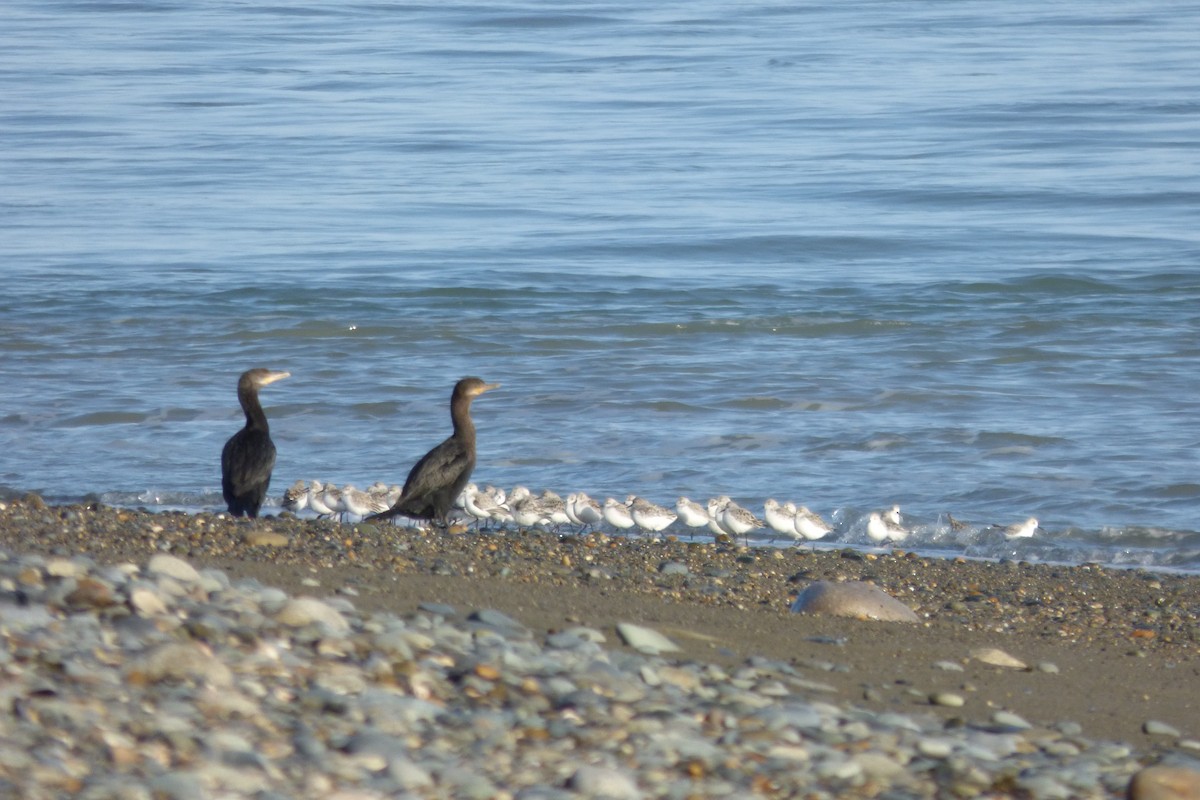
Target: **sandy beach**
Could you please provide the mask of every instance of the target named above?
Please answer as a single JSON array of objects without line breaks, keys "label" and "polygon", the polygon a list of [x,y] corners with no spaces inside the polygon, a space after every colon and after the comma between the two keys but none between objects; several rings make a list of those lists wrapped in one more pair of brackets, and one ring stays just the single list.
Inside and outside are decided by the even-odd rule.
[{"label": "sandy beach", "polygon": [[[549,632],[582,625],[605,631],[608,647],[622,648],[615,625],[626,621],[657,629],[682,648],[676,657],[734,667],[756,657],[790,662],[821,687],[830,702],[877,710],[936,713],[953,722],[984,723],[1000,710],[1013,712],[1039,728],[1075,722],[1090,739],[1125,742],[1149,760],[1180,747],[1194,757],[1200,730],[1200,577],[1101,568],[931,559],[904,552],[811,551],[805,548],[753,548],[704,541],[631,539],[599,533],[565,534],[514,530],[430,532],[390,525],[346,524],[286,516],[236,521],[218,514],[151,513],[98,506],[48,506],[33,495],[0,508],[0,548],[59,557],[86,554],[102,563],[142,562],[159,552],[223,570],[233,579],[253,578],[296,595],[330,596],[350,590],[356,607],[404,614],[430,603],[448,604],[462,614],[484,607],[505,612],[535,631]],[[796,594],[814,580],[871,582],[916,611],[922,622],[906,624],[789,613]],[[1025,664],[1024,668],[991,665],[977,655],[991,647]],[[1180,735],[1147,734],[1147,723],[1163,723]],[[940,693],[958,695],[963,704],[940,705],[930,699]]]}]

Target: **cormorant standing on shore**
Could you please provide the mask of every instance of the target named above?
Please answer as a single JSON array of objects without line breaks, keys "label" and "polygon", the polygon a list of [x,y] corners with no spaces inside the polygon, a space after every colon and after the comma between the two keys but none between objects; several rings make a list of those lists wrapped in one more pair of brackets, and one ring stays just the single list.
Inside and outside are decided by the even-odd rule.
[{"label": "cormorant standing on shore", "polygon": [[430,520],[444,523],[457,498],[468,482],[476,462],[476,441],[475,428],[470,415],[471,400],[501,384],[489,384],[477,377],[467,377],[457,381],[452,394],[450,406],[453,429],[452,435],[420,459],[411,469],[400,497],[388,510],[366,518],[370,520],[388,519],[400,515],[420,520]]},{"label": "cormorant standing on shore", "polygon": [[238,383],[238,398],[246,418],[246,425],[227,441],[222,452],[222,490],[229,512],[234,516],[256,517],[266,495],[276,458],[276,449],[270,437],[268,422],[258,398],[258,390],[272,383],[290,376],[289,372],[255,368],[242,373]]}]

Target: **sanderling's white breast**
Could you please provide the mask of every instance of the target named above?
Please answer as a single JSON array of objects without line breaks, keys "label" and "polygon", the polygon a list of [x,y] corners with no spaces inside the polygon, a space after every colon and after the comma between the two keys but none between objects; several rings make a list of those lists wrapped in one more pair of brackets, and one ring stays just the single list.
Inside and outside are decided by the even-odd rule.
[{"label": "sanderling's white breast", "polygon": [[704,507],[684,496],[680,496],[676,501],[675,508],[678,520],[690,528],[706,527],[709,522],[709,516]]},{"label": "sanderling's white breast", "polygon": [[341,489],[341,496],[346,512],[361,517],[387,510],[388,506],[383,504],[383,498],[358,489],[352,484],[348,484]]},{"label": "sanderling's white breast", "polygon": [[332,484],[328,483],[324,485],[324,490],[321,494],[321,499],[324,506],[329,509],[330,514],[340,515],[346,511],[341,490]]},{"label": "sanderling's white breast", "polygon": [[580,524],[589,527],[597,525],[604,520],[602,508],[598,502],[585,493],[581,492],[575,494],[573,512]]},{"label": "sanderling's white breast", "polygon": [[796,510],[795,505],[791,501],[781,504],[773,498],[769,498],[764,503],[764,519],[766,523],[772,530],[789,538],[796,538],[797,534],[794,523]]},{"label": "sanderling's white breast", "polygon": [[708,499],[706,506],[707,514],[709,519],[708,523],[708,527],[715,537],[728,536],[732,536],[732,531],[725,526],[723,518],[725,509],[732,501],[727,495]]},{"label": "sanderling's white breast", "polygon": [[317,480],[310,481],[308,492],[308,507],[314,511],[318,516],[331,516],[335,511],[328,507],[324,500],[325,487],[321,482]]},{"label": "sanderling's white breast", "polygon": [[1032,538],[1039,526],[1038,520],[1032,517],[1022,522],[1006,526],[1003,530],[1004,535],[1008,538]]},{"label": "sanderling's white breast", "polygon": [[302,510],[308,506],[308,489],[306,483],[302,480],[297,480],[292,486],[285,490],[282,501],[282,507],[286,510],[296,513]]},{"label": "sanderling's white breast", "polygon": [[631,517],[636,525],[646,531],[655,533],[660,532],[671,525],[676,520],[677,515],[668,509],[655,504],[644,498],[637,497],[630,508]]},{"label": "sanderling's white breast", "polygon": [[814,541],[822,538],[832,531],[833,527],[819,515],[802,505],[797,510],[794,520],[796,532],[809,541]]},{"label": "sanderling's white breast", "polygon": [[635,525],[629,507],[614,498],[610,497],[605,500],[602,510],[603,515],[606,522],[613,527],[622,530],[631,528]]},{"label": "sanderling's white breast", "polygon": [[888,542],[897,543],[905,539],[909,535],[909,531],[899,524],[891,522],[889,518],[878,512],[871,512],[868,519],[867,530],[868,536],[875,542]]},{"label": "sanderling's white breast", "polygon": [[735,536],[748,536],[749,532],[762,528],[765,523],[754,515],[751,511],[731,501],[724,508],[721,519],[724,526]]}]

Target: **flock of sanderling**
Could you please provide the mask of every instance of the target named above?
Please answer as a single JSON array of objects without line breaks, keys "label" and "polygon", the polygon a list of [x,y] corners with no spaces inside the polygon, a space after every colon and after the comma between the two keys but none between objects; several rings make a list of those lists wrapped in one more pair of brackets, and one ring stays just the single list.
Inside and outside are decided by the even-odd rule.
[{"label": "flock of sanderling", "polygon": [[[726,495],[712,498],[703,505],[681,495],[672,508],[656,504],[643,497],[629,495],[621,501],[610,496],[602,503],[580,491],[564,497],[548,489],[537,495],[522,485],[507,491],[491,486],[481,488],[470,482],[455,503],[462,515],[481,524],[515,524],[521,527],[547,527],[575,526],[584,529],[606,525],[621,532],[636,528],[647,534],[659,534],[677,523],[691,530],[706,529],[718,537],[748,537],[752,532],[771,530],[774,539],[781,537],[799,542],[820,540],[833,531],[835,527],[806,506],[766,499],[761,518]],[[390,509],[401,496],[401,486],[376,483],[362,491],[351,484],[339,487],[316,480],[309,482],[298,480],[284,492],[282,507],[295,514],[307,508],[319,516],[365,516]],[[888,509],[869,513],[865,530],[871,541],[880,544],[899,544],[912,533],[904,524],[898,504]],[[1007,538],[1031,538],[1039,525],[1034,517],[999,529]],[[950,526],[958,524],[951,516]]]}]

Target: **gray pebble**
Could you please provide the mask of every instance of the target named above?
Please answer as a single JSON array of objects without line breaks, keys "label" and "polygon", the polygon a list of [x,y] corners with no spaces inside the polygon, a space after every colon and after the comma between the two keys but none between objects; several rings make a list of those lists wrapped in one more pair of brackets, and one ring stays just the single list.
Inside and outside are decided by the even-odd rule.
[{"label": "gray pebble", "polygon": [[161,553],[152,557],[147,565],[147,573],[157,576],[164,576],[188,584],[195,584],[200,582],[200,576],[198,572],[192,565],[177,557]]},{"label": "gray pebble", "polygon": [[297,597],[289,600],[276,612],[275,617],[278,622],[293,628],[301,628],[312,625],[320,625],[334,633],[341,633],[349,630],[349,623],[340,612],[324,601],[310,597]]},{"label": "gray pebble", "polygon": [[[847,671],[848,665],[755,658],[724,668],[670,656],[676,643],[649,627],[621,623],[620,638],[635,650],[638,635],[648,637],[647,656],[621,648],[604,650],[604,633],[582,625],[538,638],[509,616],[481,610],[464,622],[451,606],[428,605],[412,616],[360,612],[346,597],[298,599],[249,579],[232,584],[219,570],[204,570],[194,580],[174,556],[159,558],[159,570],[98,566],[65,553],[47,561],[0,553],[0,582],[12,593],[22,574],[22,605],[0,601],[0,624],[10,645],[0,649],[0,704],[9,712],[0,742],[0,796],[197,800],[221,797],[334,797],[349,800],[432,796],[550,800],[578,798],[737,798],[755,796],[767,785],[777,796],[855,796],[868,788],[877,797],[975,796],[1001,784],[1032,798],[1119,796],[1139,766],[1127,745],[1089,742],[1075,723],[1057,723],[1063,739],[1034,737],[1022,718],[999,711],[988,726],[949,725],[938,715],[904,704],[882,714],[863,710],[831,686],[807,679],[810,670]],[[65,585],[115,593],[117,606],[75,608],[46,605],[50,598],[66,601]],[[885,685],[880,701],[941,698],[954,708],[954,694]]]},{"label": "gray pebble", "polygon": [[458,614],[456,607],[452,605],[442,603],[426,602],[421,602],[418,607],[421,611],[447,618],[454,617]]},{"label": "gray pebble", "polygon": [[619,623],[616,627],[619,635],[624,643],[633,649],[644,654],[654,655],[680,651],[679,647],[667,637],[652,629],[630,623]]},{"label": "gray pebble", "polygon": [[961,695],[950,692],[939,692],[932,695],[930,699],[933,704],[940,706],[957,708],[961,707],[965,704],[965,700]]},{"label": "gray pebble", "polygon": [[643,796],[635,782],[626,772],[617,769],[599,766],[586,765],[578,768],[568,781],[567,787],[585,796],[599,800],[638,800]]},{"label": "gray pebble", "polygon": [[1143,732],[1149,735],[1164,736],[1178,738],[1181,734],[1179,730],[1173,726],[1163,722],[1155,720],[1147,720],[1142,727]]},{"label": "gray pebble", "polygon": [[1001,710],[992,713],[992,721],[997,727],[1007,730],[1024,730],[1032,728],[1032,725],[1018,715],[1008,711]]},{"label": "gray pebble", "polygon": [[921,621],[912,610],[873,584],[856,581],[839,582],[815,581],[801,591],[791,607],[792,613],[821,614],[887,621],[915,623]]}]

